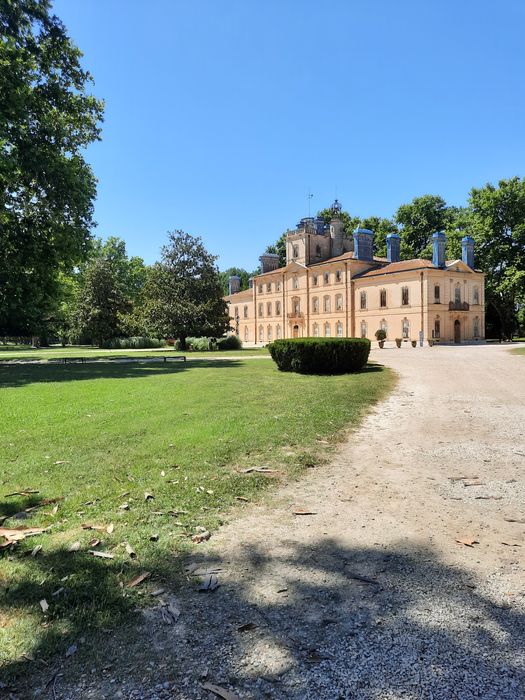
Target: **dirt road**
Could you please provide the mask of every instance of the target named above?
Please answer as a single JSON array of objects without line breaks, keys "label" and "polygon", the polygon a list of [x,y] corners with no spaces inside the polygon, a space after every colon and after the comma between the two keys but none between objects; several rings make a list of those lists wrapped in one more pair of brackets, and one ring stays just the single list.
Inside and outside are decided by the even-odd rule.
[{"label": "dirt road", "polygon": [[[185,592],[174,601],[182,611],[177,625],[161,624],[152,612],[144,626],[142,649],[137,648],[125,674],[117,668],[112,686],[87,674],[67,697],[177,698],[181,700],[216,697],[202,687],[211,682],[243,698],[285,698],[294,700],[476,698],[510,700],[525,699],[525,595],[523,561],[525,540],[525,357],[510,354],[503,346],[426,348],[374,351],[372,359],[389,365],[400,374],[397,388],[340,447],[330,465],[309,470],[305,477],[277,492],[268,505],[252,506],[200,548],[194,563],[217,571],[220,587],[212,593]],[[297,507],[316,514],[293,515]]]}]

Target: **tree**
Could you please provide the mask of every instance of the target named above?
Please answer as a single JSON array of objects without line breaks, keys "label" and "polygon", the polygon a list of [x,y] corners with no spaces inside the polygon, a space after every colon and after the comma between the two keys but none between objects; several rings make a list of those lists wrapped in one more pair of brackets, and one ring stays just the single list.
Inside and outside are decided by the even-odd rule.
[{"label": "tree", "polygon": [[487,328],[499,337],[511,338],[518,325],[518,312],[525,302],[525,178],[514,177],[499,182],[497,187],[489,183],[481,188],[472,188],[469,198],[469,231],[476,241],[476,263],[486,274]]},{"label": "tree", "polygon": [[45,330],[46,320],[57,310],[60,273],[68,272],[87,255],[93,221],[93,202],[96,192],[95,177],[82,155],[83,149],[98,138],[103,104],[85,91],[92,78],[80,65],[81,53],[68,37],[61,21],[50,13],[50,0],[1,0],[0,6],[0,333],[38,334]]},{"label": "tree", "polygon": [[144,318],[146,326],[153,335],[166,338],[170,337],[179,339],[181,348],[185,349],[185,338],[192,336],[221,336],[229,327],[229,319],[218,272],[215,262],[217,257],[207,252],[200,237],[194,237],[178,229],[169,233],[169,244],[163,247],[161,261],[153,266],[145,290]]},{"label": "tree", "polygon": [[224,271],[219,272],[219,276],[222,290],[224,295],[230,294],[228,284],[229,277],[236,275],[240,277],[240,292],[249,288],[249,279],[254,275],[243,268],[231,267]]},{"label": "tree", "polygon": [[266,253],[279,254],[279,267],[286,267],[286,240],[287,234],[283,233],[277,240],[274,245],[268,245],[265,251]]},{"label": "tree", "polygon": [[104,241],[100,239],[95,239],[91,258],[102,258],[108,261],[114,272],[117,281],[121,289],[122,294],[128,298],[131,304],[135,303],[139,300],[147,278],[147,269],[142,258],[136,256],[128,257],[125,241],[117,237],[111,236]]},{"label": "tree", "polygon": [[122,315],[130,311],[130,302],[125,296],[114,269],[110,261],[106,258],[94,258],[85,270],[78,288],[76,307],[74,318],[74,329],[78,336],[90,338],[92,342],[96,341],[99,346],[103,346],[104,342],[120,334],[122,322]]},{"label": "tree", "polygon": [[372,230],[374,233],[374,255],[381,257],[386,257],[387,253],[386,236],[390,233],[398,233],[398,228],[395,223],[391,219],[374,216],[361,219],[360,226]]},{"label": "tree", "polygon": [[453,213],[448,208],[445,201],[440,196],[432,195],[424,195],[413,199],[411,203],[400,206],[395,215],[395,222],[401,226],[401,259],[432,258],[432,250],[431,237],[434,232],[444,230],[449,225]]}]

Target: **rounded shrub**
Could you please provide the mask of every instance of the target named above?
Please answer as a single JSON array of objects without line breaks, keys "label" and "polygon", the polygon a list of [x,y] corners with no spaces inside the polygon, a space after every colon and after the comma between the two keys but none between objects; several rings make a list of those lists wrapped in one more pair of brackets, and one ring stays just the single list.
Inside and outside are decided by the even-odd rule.
[{"label": "rounded shrub", "polygon": [[359,371],[366,365],[370,350],[370,341],[364,338],[294,338],[276,340],[269,345],[269,351],[279,370],[284,371],[291,371],[306,374],[341,374]]},{"label": "rounded shrub", "polygon": [[242,343],[240,339],[237,335],[232,334],[218,339],[217,342],[217,348],[220,350],[238,350],[242,349]]}]

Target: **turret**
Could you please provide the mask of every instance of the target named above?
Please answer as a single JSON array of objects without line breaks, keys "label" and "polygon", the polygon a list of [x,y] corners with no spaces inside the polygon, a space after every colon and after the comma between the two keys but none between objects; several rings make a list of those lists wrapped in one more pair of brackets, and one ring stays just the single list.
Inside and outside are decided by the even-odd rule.
[{"label": "turret", "polygon": [[443,268],[445,267],[445,256],[446,236],[443,231],[439,231],[434,233],[432,237],[433,253],[432,262],[436,267]]},{"label": "turret", "polygon": [[387,248],[387,258],[390,263],[399,262],[400,260],[400,236],[396,233],[391,233],[386,236]]},{"label": "turret", "polygon": [[461,242],[462,246],[462,261],[471,268],[474,269],[474,239],[469,236],[463,237]]},{"label": "turret", "polygon": [[236,275],[233,275],[228,278],[228,290],[229,295],[235,294],[240,291],[240,287],[241,281],[240,277]]},{"label": "turret", "polygon": [[330,225],[331,251],[331,256],[334,257],[342,255],[343,251],[343,243],[344,225],[340,217],[341,211],[341,205],[336,198],[331,208],[332,214]]},{"label": "turret", "polygon": [[263,253],[259,258],[261,265],[261,273],[263,274],[274,270],[279,268],[280,259],[278,254],[268,253]]},{"label": "turret", "polygon": [[371,262],[373,261],[373,244],[374,232],[368,229],[358,227],[353,231],[354,245],[354,258],[361,260]]}]

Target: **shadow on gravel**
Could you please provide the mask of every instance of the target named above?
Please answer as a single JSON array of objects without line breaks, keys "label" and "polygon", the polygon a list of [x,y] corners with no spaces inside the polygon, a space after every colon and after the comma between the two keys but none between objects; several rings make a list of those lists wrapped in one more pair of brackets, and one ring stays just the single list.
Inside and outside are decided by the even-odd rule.
[{"label": "shadow on gravel", "polygon": [[[525,616],[510,605],[515,596],[492,600],[465,571],[445,565],[430,548],[422,549],[405,541],[394,550],[345,548],[335,539],[328,538],[306,547],[283,541],[278,554],[268,558],[264,547],[238,545],[239,556],[222,562],[199,551],[190,561],[204,569],[218,569],[219,588],[213,592],[197,593],[195,577],[173,574],[174,560],[141,563],[152,572],[149,590],[168,584],[181,614],[175,624],[165,624],[158,610],[129,620],[131,606],[122,589],[107,584],[111,562],[90,560],[83,586],[87,616],[59,641],[62,655],[43,669],[37,662],[19,661],[9,669],[16,698],[32,697],[28,690],[43,689],[45,680],[60,670],[56,698],[176,698],[180,700],[202,700],[214,697],[201,689],[206,680],[245,697],[302,700],[454,699],[519,700],[525,697],[524,656]],[[35,583],[20,582],[19,588],[2,593],[2,605],[14,605],[22,597],[36,601],[51,593],[51,579],[71,575],[64,587],[76,586],[73,573],[79,560],[67,552],[34,561],[49,578],[44,589]],[[71,659],[64,659],[64,650],[82,634],[97,642],[87,643]],[[110,606],[123,616],[118,624],[104,616],[104,607]],[[54,614],[67,616],[67,593]],[[99,593],[93,597],[89,580]],[[32,673],[35,680],[25,685]]]},{"label": "shadow on gravel", "polygon": [[174,374],[191,370],[216,367],[225,368],[239,367],[243,360],[227,360],[213,359],[191,360],[191,362],[171,361],[167,363],[155,359],[153,360],[135,360],[128,362],[118,361],[78,363],[71,362],[65,365],[55,364],[17,364],[0,366],[0,388],[18,387],[35,383],[50,382],[71,382],[84,380],[107,379],[125,379]]}]

